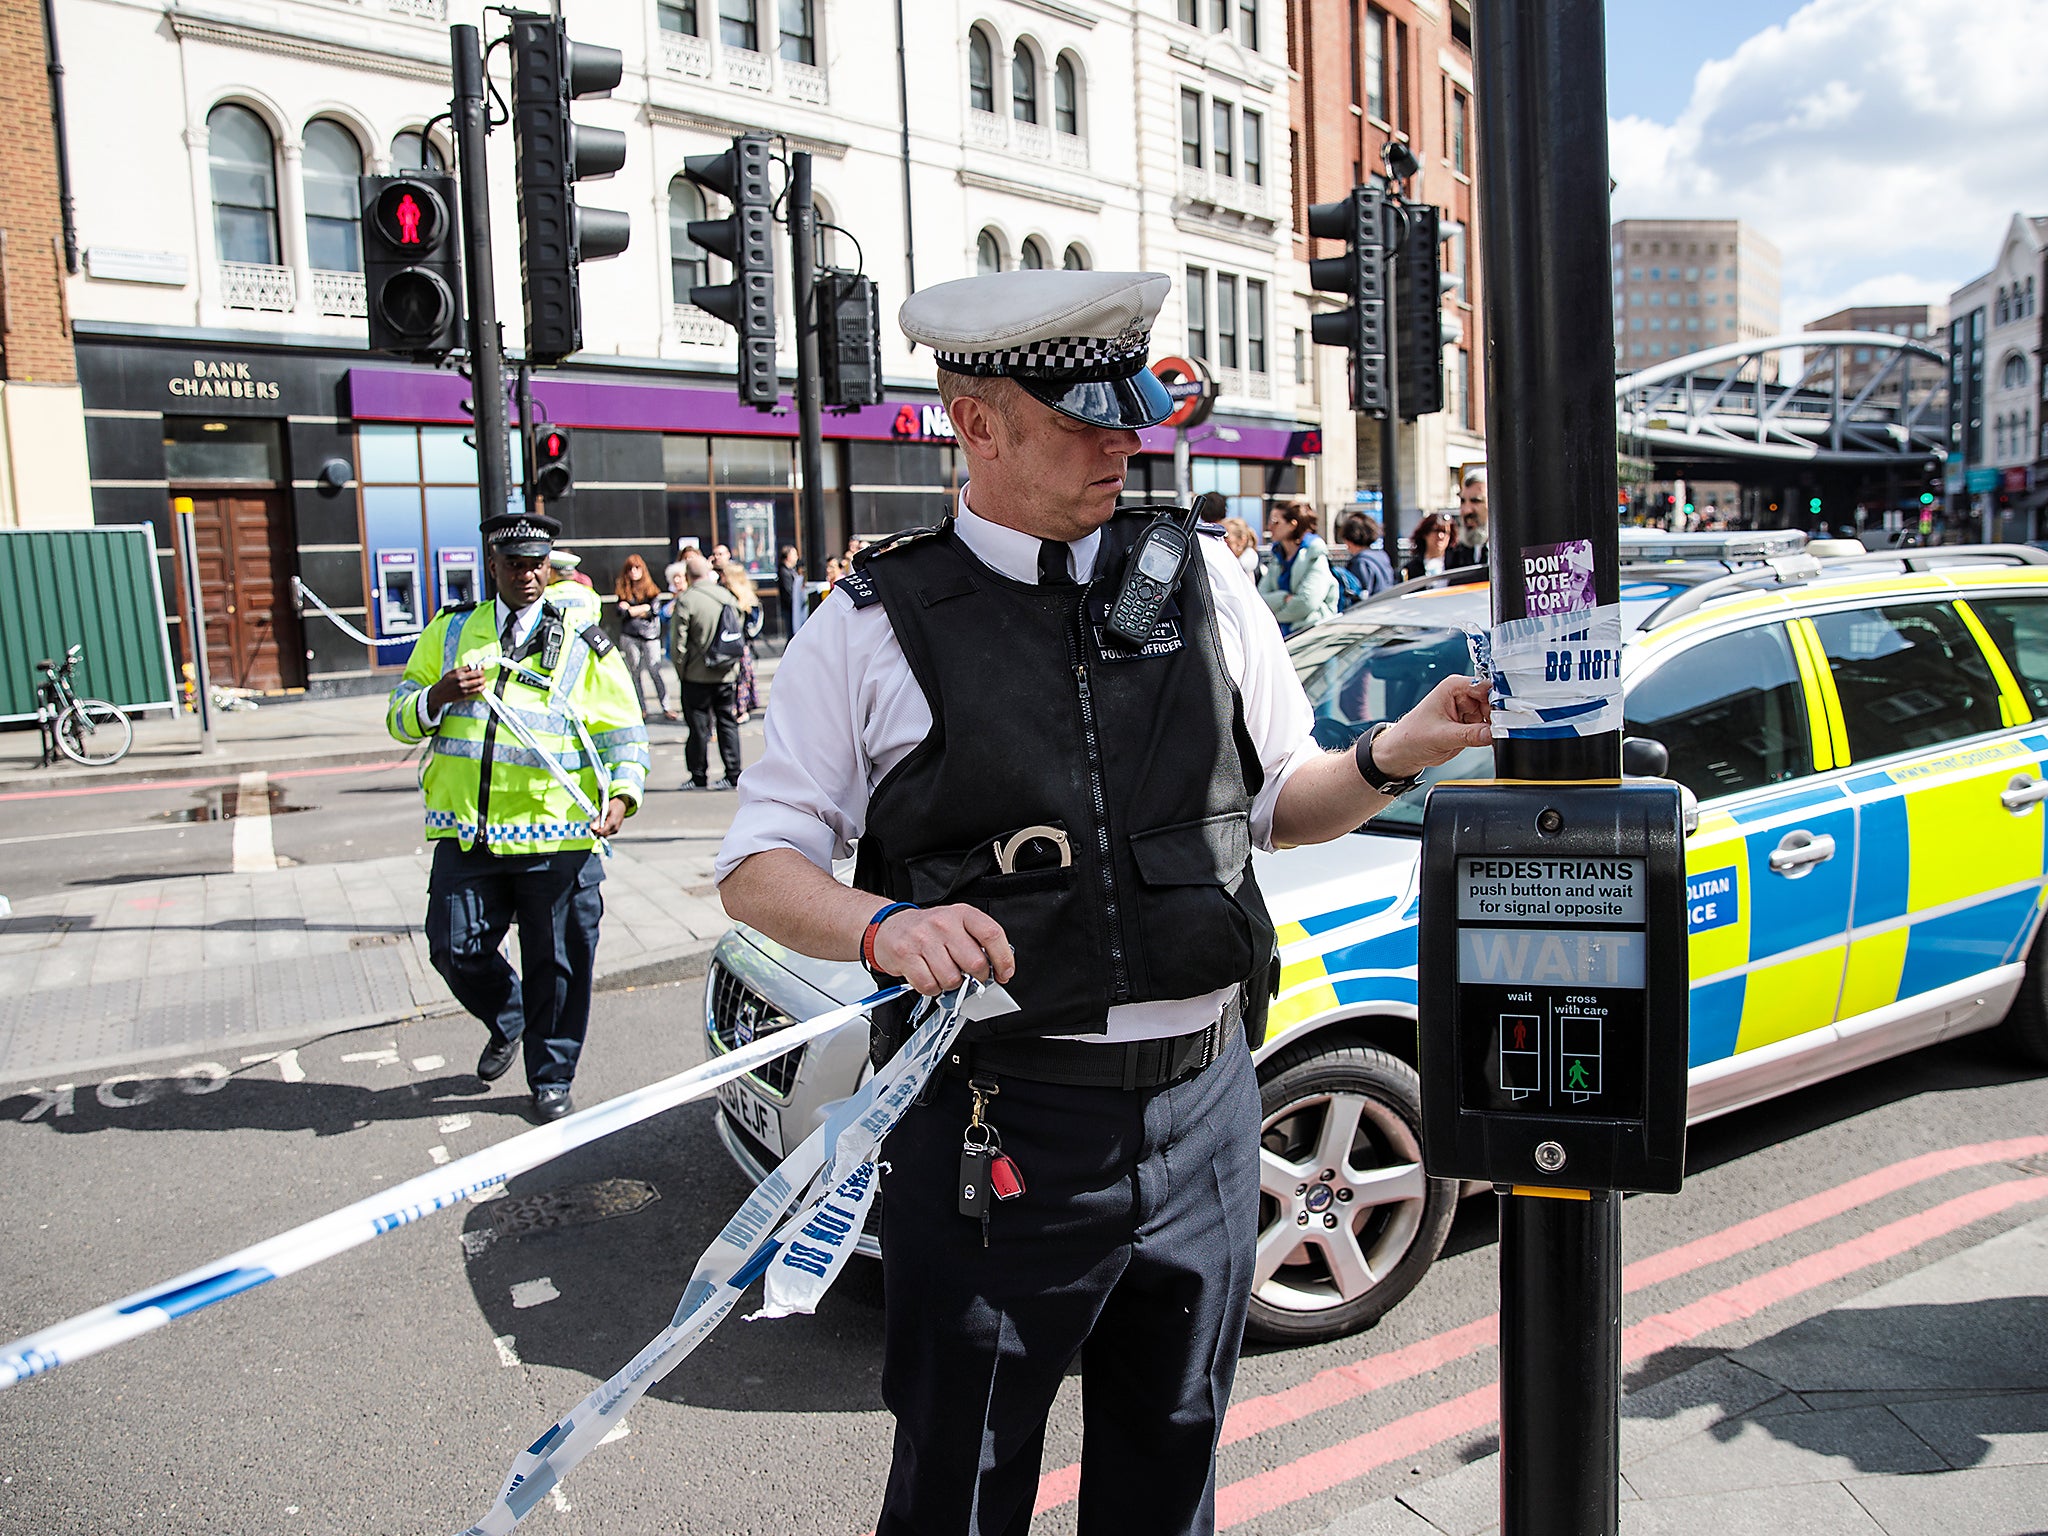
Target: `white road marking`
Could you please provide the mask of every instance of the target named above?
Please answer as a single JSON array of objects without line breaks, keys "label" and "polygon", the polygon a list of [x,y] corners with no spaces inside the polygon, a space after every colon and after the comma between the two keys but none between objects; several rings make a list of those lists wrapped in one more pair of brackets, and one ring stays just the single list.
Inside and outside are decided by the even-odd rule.
[{"label": "white road marking", "polygon": [[428,1154],[432,1163],[438,1166],[444,1165],[449,1161],[450,1155],[445,1146],[436,1145],[428,1149]]},{"label": "white road marking", "polygon": [[631,1433],[629,1422],[623,1419],[600,1440],[600,1445],[607,1444],[626,1437]]},{"label": "white road marking", "polygon": [[398,1064],[400,1057],[394,1046],[386,1046],[376,1050],[346,1054],[339,1059],[344,1063],[369,1062],[380,1066]]},{"label": "white road marking", "polygon": [[475,1258],[491,1246],[497,1235],[494,1228],[485,1228],[473,1231],[466,1231],[458,1235],[466,1258]]},{"label": "white road marking", "polygon": [[445,1136],[468,1129],[472,1122],[472,1117],[465,1114],[446,1116],[438,1122],[437,1132]]},{"label": "white road marking", "polygon": [[516,1335],[503,1335],[493,1339],[501,1365],[510,1368],[517,1368],[523,1364],[515,1349]]},{"label": "white road marking", "polygon": [[138,1084],[144,1081],[142,1074],[120,1074],[104,1080],[96,1086],[95,1095],[100,1106],[111,1109],[123,1109],[147,1102],[150,1096],[147,1092],[124,1096],[116,1091],[125,1084]]},{"label": "white road marking", "polygon": [[235,873],[273,871],[279,868],[274,846],[268,797],[269,785],[266,771],[243,772],[239,780],[232,843],[233,855],[232,868]]},{"label": "white road marking", "polygon": [[218,1091],[226,1086],[230,1075],[226,1066],[215,1062],[201,1061],[178,1069],[175,1075],[180,1081],[180,1090],[188,1094],[197,1095]]},{"label": "white road marking", "polygon": [[411,1064],[414,1070],[424,1073],[437,1070],[446,1065],[446,1059],[439,1055],[428,1055],[413,1059]]},{"label": "white road marking", "polygon": [[559,1512],[568,1513],[572,1507],[560,1485],[556,1484],[550,1488],[550,1496],[553,1507]]},{"label": "white road marking", "polygon": [[558,1298],[560,1294],[550,1277],[544,1276],[534,1280],[518,1283],[511,1287],[510,1294],[512,1306],[517,1310],[540,1305]]},{"label": "white road marking", "polygon": [[70,1117],[74,1112],[74,1100],[75,1084],[65,1083],[50,1089],[36,1087],[19,1090],[15,1096],[24,1097],[33,1096],[36,1101],[20,1118],[22,1124],[37,1120],[47,1113],[53,1118]]}]

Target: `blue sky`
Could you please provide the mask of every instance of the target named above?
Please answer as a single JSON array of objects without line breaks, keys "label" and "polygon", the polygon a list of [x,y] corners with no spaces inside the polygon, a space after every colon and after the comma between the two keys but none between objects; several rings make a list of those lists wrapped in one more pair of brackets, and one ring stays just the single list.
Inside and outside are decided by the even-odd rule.
[{"label": "blue sky", "polygon": [[1989,268],[2013,213],[2048,214],[2048,0],[1608,0],[1610,151],[1616,217],[1737,217],[1777,244],[1783,261],[1782,325],[1789,331],[1845,303],[1945,302],[1951,290]]}]

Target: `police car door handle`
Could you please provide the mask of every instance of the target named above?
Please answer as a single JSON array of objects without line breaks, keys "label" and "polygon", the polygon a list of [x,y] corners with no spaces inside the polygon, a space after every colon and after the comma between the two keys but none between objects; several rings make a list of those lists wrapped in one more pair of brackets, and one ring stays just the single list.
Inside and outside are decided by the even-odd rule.
[{"label": "police car door handle", "polygon": [[1999,794],[2000,803],[2010,812],[2020,814],[2048,799],[2048,782],[2037,780],[2024,773],[2014,774],[2007,787]]},{"label": "police car door handle", "polygon": [[1832,858],[1836,851],[1834,839],[1828,834],[1815,835],[1802,829],[1788,832],[1769,856],[1769,865],[1773,873],[1793,877],[1803,874],[1812,866]]}]

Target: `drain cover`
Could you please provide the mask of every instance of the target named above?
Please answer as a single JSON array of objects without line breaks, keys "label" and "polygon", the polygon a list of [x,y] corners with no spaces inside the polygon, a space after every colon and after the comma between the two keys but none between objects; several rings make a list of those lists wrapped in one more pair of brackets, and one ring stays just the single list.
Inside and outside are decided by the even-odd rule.
[{"label": "drain cover", "polygon": [[628,1178],[613,1178],[493,1203],[490,1222],[495,1236],[502,1238],[557,1228],[580,1225],[637,1212],[660,1198],[653,1184]]}]

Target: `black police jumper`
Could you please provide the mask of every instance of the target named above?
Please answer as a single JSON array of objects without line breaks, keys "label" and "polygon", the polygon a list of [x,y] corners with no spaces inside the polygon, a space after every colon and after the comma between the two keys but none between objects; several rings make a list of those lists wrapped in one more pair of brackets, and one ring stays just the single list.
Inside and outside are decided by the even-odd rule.
[{"label": "black police jumper", "polygon": [[[1233,1035],[1211,1067],[1161,1087],[1069,1087],[984,1065],[1034,1036],[1102,1033],[1115,1004],[1200,997],[1265,973],[1274,935],[1250,865],[1249,806],[1264,778],[1221,656],[1206,562],[1199,550],[1148,644],[1123,650],[1101,628],[1145,516],[1124,513],[1105,526],[1090,584],[1034,587],[990,571],[945,528],[875,551],[844,585],[858,606],[880,603],[933,712],[933,730],[873,791],[855,884],[892,899],[977,905],[1002,923],[1018,957],[1010,991],[1021,1011],[976,1033],[997,1043],[944,1077],[888,1138],[884,1241],[888,1321],[882,1395],[897,1419],[895,1456],[877,1536],[1018,1536],[1030,1523],[1049,1405],[1069,1364],[1083,1359],[1085,1432],[1079,1530],[1176,1536],[1213,1528],[1213,1453],[1241,1342],[1256,1239],[1259,1099],[1249,1052]],[[1028,1187],[982,1223],[958,1213],[961,1142],[970,1116],[969,1074],[999,1088],[986,1111]],[[1001,871],[996,846],[1032,825],[1064,832],[1072,862]],[[1067,1042],[1066,1053],[1129,1049]]]}]

